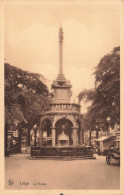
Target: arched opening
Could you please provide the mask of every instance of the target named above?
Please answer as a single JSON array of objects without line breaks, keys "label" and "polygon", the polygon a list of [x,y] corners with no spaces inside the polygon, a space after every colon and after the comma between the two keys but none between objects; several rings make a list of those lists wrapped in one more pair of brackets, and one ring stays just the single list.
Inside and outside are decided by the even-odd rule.
[{"label": "arched opening", "polygon": [[57,121],[55,125],[56,131],[56,145],[60,146],[64,146],[73,145],[73,125],[71,121],[67,119],[61,119]]},{"label": "arched opening", "polygon": [[50,120],[48,119],[44,119],[42,123],[41,122],[42,136],[42,145],[45,146],[51,146],[52,144],[52,134],[51,130],[52,124]]}]

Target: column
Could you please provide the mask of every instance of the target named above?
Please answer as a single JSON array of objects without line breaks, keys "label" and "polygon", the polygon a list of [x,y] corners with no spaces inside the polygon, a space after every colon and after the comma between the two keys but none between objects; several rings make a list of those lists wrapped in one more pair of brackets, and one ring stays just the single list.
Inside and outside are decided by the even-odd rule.
[{"label": "column", "polygon": [[42,147],[42,138],[43,136],[42,129],[39,129],[39,146]]},{"label": "column", "polygon": [[77,144],[77,128],[73,128],[73,146],[76,146]]},{"label": "column", "polygon": [[62,46],[63,42],[63,32],[62,28],[60,28],[59,35],[59,74],[63,74],[63,44]]},{"label": "column", "polygon": [[84,144],[84,129],[82,129],[82,144]]},{"label": "column", "polygon": [[56,140],[55,132],[55,128],[53,126],[52,131],[52,145],[54,148],[55,145],[55,140],[56,142],[55,138]]},{"label": "column", "polygon": [[84,144],[83,143],[82,137],[83,131],[82,133],[83,129],[80,129],[80,145]]}]

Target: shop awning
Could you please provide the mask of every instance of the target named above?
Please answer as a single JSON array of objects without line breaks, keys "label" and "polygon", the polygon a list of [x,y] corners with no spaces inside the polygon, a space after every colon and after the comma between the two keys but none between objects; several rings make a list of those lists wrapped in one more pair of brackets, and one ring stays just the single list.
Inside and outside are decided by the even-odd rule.
[{"label": "shop awning", "polygon": [[120,142],[120,139],[115,139],[117,140],[113,140],[116,142]]},{"label": "shop awning", "polygon": [[95,140],[97,141],[104,141],[110,138],[111,137],[103,136],[98,139]]},{"label": "shop awning", "polygon": [[93,142],[97,141],[97,139],[93,139],[93,140],[90,141]]}]

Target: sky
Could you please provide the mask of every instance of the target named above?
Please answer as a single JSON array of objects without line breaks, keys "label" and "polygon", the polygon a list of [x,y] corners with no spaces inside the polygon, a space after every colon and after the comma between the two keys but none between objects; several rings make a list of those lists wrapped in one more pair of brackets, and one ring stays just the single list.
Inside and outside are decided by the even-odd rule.
[{"label": "sky", "polygon": [[64,4],[53,5],[42,4],[38,5],[16,5],[6,6],[5,11],[5,61],[15,66],[28,71],[42,74],[48,81],[48,86],[56,79],[59,69],[59,40],[58,35],[60,26],[62,26],[64,34],[63,51],[63,68],[66,79],[71,81],[72,86],[73,95],[72,99],[76,99],[77,95],[84,89],[89,89],[94,87],[94,74],[93,76],[94,69],[98,64],[101,58],[106,54],[112,51],[113,48],[120,45],[120,8],[116,5],[80,5],[68,5]]}]

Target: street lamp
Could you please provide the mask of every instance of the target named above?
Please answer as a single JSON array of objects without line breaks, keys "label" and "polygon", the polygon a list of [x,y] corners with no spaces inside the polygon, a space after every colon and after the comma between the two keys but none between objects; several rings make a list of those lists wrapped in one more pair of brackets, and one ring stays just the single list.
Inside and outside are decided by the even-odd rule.
[{"label": "street lamp", "polygon": [[34,142],[34,146],[36,146],[36,137],[37,129],[37,125],[36,123],[33,127],[35,138]]},{"label": "street lamp", "polygon": [[111,119],[112,118],[108,117],[106,119],[108,123],[108,128],[107,132],[110,133],[110,123]]},{"label": "street lamp", "polygon": [[112,118],[108,117],[106,119],[109,123],[111,119]]}]

